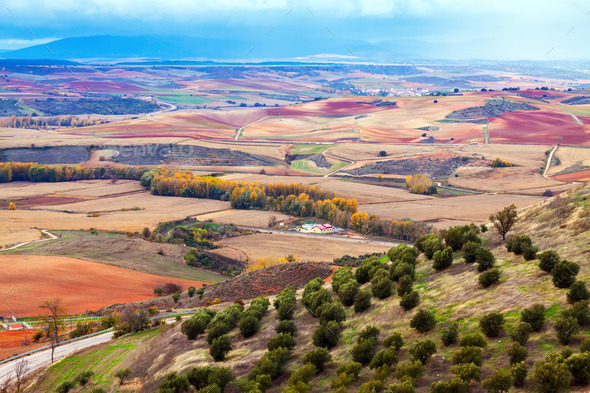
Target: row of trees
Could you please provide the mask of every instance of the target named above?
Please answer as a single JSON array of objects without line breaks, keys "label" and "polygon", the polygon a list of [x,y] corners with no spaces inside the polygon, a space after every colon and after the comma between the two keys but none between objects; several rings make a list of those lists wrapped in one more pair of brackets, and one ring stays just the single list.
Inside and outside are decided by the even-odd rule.
[{"label": "row of trees", "polygon": [[78,166],[53,166],[40,164],[31,162],[27,163],[11,162],[0,163],[0,183],[15,181],[48,182],[59,182],[94,179],[125,179],[138,180],[150,169],[142,168],[85,168]]},{"label": "row of trees", "polygon": [[0,119],[0,127],[9,128],[14,128],[33,129],[38,130],[43,129],[47,129],[51,127],[67,127],[69,128],[84,127],[106,123],[107,121],[100,119],[91,120],[89,116],[85,118],[80,118],[76,116],[64,116],[46,117],[40,116],[38,117],[30,115],[24,116],[13,116],[6,118]]}]

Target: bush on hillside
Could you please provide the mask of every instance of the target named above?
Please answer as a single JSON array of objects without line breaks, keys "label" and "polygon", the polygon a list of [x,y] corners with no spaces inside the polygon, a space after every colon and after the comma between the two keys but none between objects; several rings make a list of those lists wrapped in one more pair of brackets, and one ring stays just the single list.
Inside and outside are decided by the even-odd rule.
[{"label": "bush on hillside", "polygon": [[503,369],[497,369],[482,382],[482,386],[489,392],[509,392],[513,384],[513,378],[511,372],[507,370]]},{"label": "bush on hillside", "polygon": [[430,390],[431,393],[465,393],[469,392],[469,386],[468,382],[464,381],[459,378],[455,378],[448,381],[441,381],[432,383]]},{"label": "bush on hillside", "polygon": [[260,329],[260,324],[259,319],[252,315],[247,315],[240,320],[239,327],[240,331],[243,337],[247,338],[252,336]]},{"label": "bush on hillside", "polygon": [[404,345],[404,341],[400,333],[396,332],[394,332],[383,341],[383,346],[386,348],[395,348],[393,349],[398,350]]},{"label": "bush on hillside", "polygon": [[435,327],[436,323],[435,317],[433,313],[423,309],[418,311],[410,321],[410,326],[415,329],[423,333],[427,332],[431,330]]},{"label": "bush on hillside", "polygon": [[472,346],[477,347],[484,348],[487,346],[487,342],[484,336],[480,333],[470,333],[463,336],[460,341],[460,346],[463,347]]},{"label": "bush on hillside", "polygon": [[482,288],[487,288],[499,282],[500,276],[501,278],[501,273],[500,269],[496,268],[494,268],[483,272],[479,275],[478,280],[479,283]]},{"label": "bush on hillside", "polygon": [[556,331],[558,339],[563,346],[569,344],[571,337],[579,331],[579,325],[577,319],[571,316],[567,317],[561,316],[555,323],[554,327]]},{"label": "bush on hillside", "polygon": [[409,352],[413,360],[419,360],[422,364],[426,364],[432,355],[437,352],[435,343],[431,340],[427,339],[428,340],[418,341],[410,348]]},{"label": "bush on hillside", "polygon": [[529,368],[524,361],[519,363],[512,365],[511,369],[511,373],[513,378],[513,382],[514,386],[519,388],[523,386],[525,382],[527,375],[529,371]]},{"label": "bush on hillside", "polygon": [[522,345],[525,345],[528,340],[530,335],[533,331],[532,326],[528,323],[520,321],[517,325],[510,333],[510,337],[513,341],[517,342]]},{"label": "bush on hillside", "polygon": [[549,355],[545,360],[540,362],[535,365],[535,369],[534,376],[540,387],[541,392],[547,393],[558,392],[568,387],[569,386],[572,375],[563,358],[559,355]]},{"label": "bush on hillside", "polygon": [[384,365],[391,366],[398,362],[395,349],[391,348],[386,348],[388,349],[383,349],[377,352],[371,360],[369,365],[370,369],[374,369],[382,367]]},{"label": "bush on hillside", "polygon": [[357,294],[355,298],[354,305],[354,311],[358,313],[368,310],[370,308],[371,304],[372,293],[369,290],[365,289],[364,290],[360,290]]},{"label": "bush on hillside", "polygon": [[451,266],[453,259],[453,250],[451,247],[447,247],[440,251],[436,251],[433,256],[433,268],[438,271],[443,270]]},{"label": "bush on hillside", "polygon": [[357,281],[352,280],[345,283],[340,286],[338,291],[338,295],[343,305],[348,307],[353,305],[356,296],[359,290],[359,285]]},{"label": "bush on hillside", "polygon": [[473,363],[467,364],[458,364],[451,367],[451,372],[457,377],[464,381],[469,382],[472,380],[480,381],[480,376],[481,368]]},{"label": "bush on hillside", "polygon": [[519,362],[525,361],[528,355],[528,353],[526,349],[519,343],[515,341],[516,342],[513,342],[508,350],[508,355],[510,360],[510,364],[521,363]]},{"label": "bush on hillside", "polygon": [[372,337],[368,338],[359,338],[358,343],[352,348],[353,360],[364,365],[369,364],[376,352],[376,339]]},{"label": "bush on hillside", "polygon": [[480,347],[466,346],[468,347],[462,347],[455,352],[452,357],[452,364],[467,364],[472,363],[480,367],[481,367],[483,362],[482,355],[482,351]]},{"label": "bush on hillside", "polygon": [[538,254],[539,261],[539,265],[540,269],[550,273],[555,265],[560,262],[560,258],[557,252],[553,250],[548,250]]},{"label": "bush on hillside", "polygon": [[231,351],[232,347],[231,338],[225,334],[221,336],[214,339],[211,344],[210,349],[210,353],[213,358],[216,362],[219,361],[224,360],[227,353]]},{"label": "bush on hillside", "polygon": [[487,315],[486,315],[481,318],[479,324],[480,328],[485,335],[490,338],[498,337],[500,333],[503,329],[504,321],[504,317],[499,313],[492,313]]},{"label": "bush on hillside", "polygon": [[292,320],[283,320],[279,322],[275,328],[275,330],[278,334],[285,333],[293,335],[295,335],[297,328],[295,324]]},{"label": "bush on hillside", "polygon": [[455,322],[451,322],[446,326],[442,328],[441,333],[441,340],[444,346],[449,346],[457,343],[458,339],[458,324]]},{"label": "bush on hillside", "polygon": [[466,263],[472,263],[476,261],[477,253],[478,249],[483,247],[481,244],[469,241],[464,244],[462,248],[463,254],[464,254],[464,258]]},{"label": "bush on hillside", "polygon": [[412,291],[403,295],[400,301],[400,305],[404,310],[408,311],[416,307],[419,303],[419,295],[417,291],[413,290]]},{"label": "bush on hillside", "polygon": [[542,304],[537,304],[532,306],[521,311],[521,321],[530,324],[533,330],[537,332],[541,330],[545,323],[545,308]]},{"label": "bush on hillside", "polygon": [[590,299],[590,292],[587,287],[584,281],[575,281],[570,287],[567,296],[568,303],[573,304],[577,302],[582,300],[586,300]]},{"label": "bush on hillside", "polygon": [[302,360],[303,364],[309,364],[307,363],[313,364],[318,372],[323,371],[326,363],[330,362],[333,359],[327,349],[323,348],[317,348],[310,351],[305,354]]},{"label": "bush on hillside", "polygon": [[480,247],[476,252],[476,261],[478,265],[477,272],[482,272],[489,269],[493,268],[495,263],[495,258],[491,251],[490,251],[484,247]]},{"label": "bush on hillside", "polygon": [[398,283],[397,290],[398,296],[402,296],[412,291],[413,283],[413,279],[408,275],[403,275],[398,279]]},{"label": "bush on hillside", "polygon": [[554,266],[551,272],[554,285],[559,288],[568,288],[575,282],[575,278],[578,273],[580,268],[579,265],[573,262],[565,260],[563,260]]},{"label": "bush on hillside", "polygon": [[330,349],[337,345],[341,334],[341,328],[340,324],[334,321],[331,321],[326,324],[321,324],[314,332],[312,336],[312,341],[315,346]]},{"label": "bush on hillside", "polygon": [[292,335],[286,333],[282,333],[273,337],[268,341],[267,346],[267,351],[272,351],[280,347],[288,349],[290,351],[294,349],[296,342]]}]

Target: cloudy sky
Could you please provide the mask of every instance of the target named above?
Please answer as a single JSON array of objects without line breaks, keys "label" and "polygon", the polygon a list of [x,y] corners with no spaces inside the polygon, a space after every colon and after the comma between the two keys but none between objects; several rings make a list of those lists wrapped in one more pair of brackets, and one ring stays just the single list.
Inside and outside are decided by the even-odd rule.
[{"label": "cloudy sky", "polygon": [[521,59],[549,60],[570,59],[587,59],[590,52],[590,4],[587,0],[383,0],[318,0],[308,1],[268,0],[179,0],[172,1],[142,0],[0,0],[0,49],[15,49],[68,37],[99,35],[124,35],[131,36],[154,35],[179,35],[199,37],[233,39],[255,42],[267,41],[270,45],[295,45],[304,46],[317,41],[334,42],[332,53],[349,54],[341,43],[350,41],[352,49],[362,41],[386,47],[396,41],[415,42],[426,57],[465,59],[475,58],[516,60]]}]

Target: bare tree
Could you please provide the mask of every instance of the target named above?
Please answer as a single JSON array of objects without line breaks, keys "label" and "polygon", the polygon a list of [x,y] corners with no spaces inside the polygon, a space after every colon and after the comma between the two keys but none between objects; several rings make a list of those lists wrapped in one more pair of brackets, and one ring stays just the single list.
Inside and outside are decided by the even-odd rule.
[{"label": "bare tree", "polygon": [[53,300],[47,301],[40,305],[40,308],[46,310],[47,314],[42,315],[38,318],[42,321],[43,330],[46,336],[51,341],[51,362],[54,363],[54,353],[55,349],[59,344],[59,331],[62,330],[65,325],[64,318],[68,312],[61,302],[61,299],[57,298]]},{"label": "bare tree", "polygon": [[11,373],[8,373],[8,374],[4,376],[4,378],[0,384],[0,393],[8,393],[9,391],[10,386],[12,382],[12,378]]},{"label": "bare tree", "polygon": [[29,370],[28,364],[28,360],[24,358],[22,359],[16,363],[14,371],[15,375],[15,382],[16,392],[20,392],[20,389],[24,379]]}]

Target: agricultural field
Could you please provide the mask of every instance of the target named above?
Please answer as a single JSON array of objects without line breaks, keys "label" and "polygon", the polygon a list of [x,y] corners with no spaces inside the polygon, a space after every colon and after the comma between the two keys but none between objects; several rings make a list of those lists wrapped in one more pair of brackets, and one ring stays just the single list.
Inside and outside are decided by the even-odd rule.
[{"label": "agricultural field", "polygon": [[136,237],[128,239],[124,234],[100,233],[94,235],[86,231],[61,231],[51,231],[58,238],[56,239],[33,243],[10,250],[0,252],[0,255],[41,255],[62,256],[102,263],[135,271],[174,278],[207,282],[219,282],[227,279],[229,277],[211,271],[188,266],[182,257],[191,249],[189,247],[173,244],[150,242]]},{"label": "agricultural field", "polygon": [[190,286],[201,287],[203,282],[143,273],[104,264],[73,258],[42,255],[8,255],[0,254],[0,262],[3,266],[4,287],[6,287],[5,304],[17,318],[37,315],[40,311],[39,305],[48,299],[60,297],[70,314],[79,314],[91,310],[95,311],[114,303],[122,303],[146,300],[154,297],[154,287],[169,282],[174,282],[186,288]]}]

